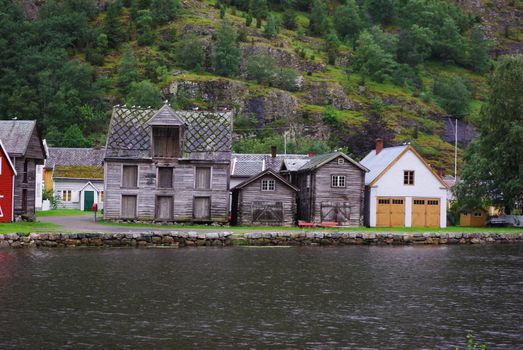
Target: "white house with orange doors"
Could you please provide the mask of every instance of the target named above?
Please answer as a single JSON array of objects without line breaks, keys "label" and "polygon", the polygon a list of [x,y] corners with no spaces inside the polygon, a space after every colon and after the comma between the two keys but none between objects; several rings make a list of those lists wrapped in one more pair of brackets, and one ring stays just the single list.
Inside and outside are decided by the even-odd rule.
[{"label": "white house with orange doors", "polygon": [[443,180],[419,154],[411,145],[406,145],[384,148],[382,139],[377,139],[376,144],[376,149],[372,151],[359,163],[370,170],[365,176],[366,200],[366,225],[372,227],[446,227],[447,197],[448,186]]}]

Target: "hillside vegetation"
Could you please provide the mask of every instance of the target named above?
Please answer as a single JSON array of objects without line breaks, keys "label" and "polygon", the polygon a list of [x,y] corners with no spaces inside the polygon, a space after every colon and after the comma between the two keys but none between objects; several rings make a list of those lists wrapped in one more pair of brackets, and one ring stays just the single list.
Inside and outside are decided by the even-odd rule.
[{"label": "hillside vegetation", "polygon": [[323,152],[340,148],[359,158],[372,148],[375,137],[383,137],[389,145],[410,141],[437,167],[453,168],[453,130],[447,116],[460,120],[460,139],[462,147],[475,135],[473,127],[487,91],[485,76],[492,68],[490,53],[495,43],[486,39],[481,17],[444,0],[348,0],[344,1],[272,0],[230,1],[125,0],[110,2],[87,0],[47,1],[39,6],[29,1],[0,0],[0,118],[38,119],[43,134],[51,145],[81,147],[103,145],[112,104],[159,106],[166,100],[178,108],[220,109],[225,108],[236,110],[234,151],[265,152],[274,144],[282,150],[285,133],[289,152]]}]

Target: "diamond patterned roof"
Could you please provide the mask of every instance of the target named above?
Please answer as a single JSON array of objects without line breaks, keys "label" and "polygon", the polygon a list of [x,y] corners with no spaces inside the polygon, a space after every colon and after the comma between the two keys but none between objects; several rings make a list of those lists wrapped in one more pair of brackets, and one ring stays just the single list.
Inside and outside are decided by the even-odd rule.
[{"label": "diamond patterned roof", "polygon": [[[126,158],[137,159],[150,158],[150,120],[157,115],[157,110],[145,108],[131,108],[119,106],[115,106],[113,112],[109,128],[105,158]],[[187,126],[184,143],[184,154],[199,153],[230,152],[232,140],[232,112],[226,112],[221,113],[201,111],[172,111],[169,107],[171,118],[185,121]],[[164,123],[169,114],[162,115]],[[166,109],[164,105],[160,110],[164,114]]]}]

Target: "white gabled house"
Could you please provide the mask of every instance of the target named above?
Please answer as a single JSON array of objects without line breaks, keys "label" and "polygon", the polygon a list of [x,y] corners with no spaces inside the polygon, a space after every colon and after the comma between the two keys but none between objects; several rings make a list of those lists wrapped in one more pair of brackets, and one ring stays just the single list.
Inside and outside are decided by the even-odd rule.
[{"label": "white gabled house", "polygon": [[443,180],[418,153],[411,145],[383,148],[383,140],[379,139],[376,142],[376,149],[371,151],[360,163],[370,170],[365,176],[366,200],[366,225],[372,227],[446,227],[447,197],[448,186]]}]

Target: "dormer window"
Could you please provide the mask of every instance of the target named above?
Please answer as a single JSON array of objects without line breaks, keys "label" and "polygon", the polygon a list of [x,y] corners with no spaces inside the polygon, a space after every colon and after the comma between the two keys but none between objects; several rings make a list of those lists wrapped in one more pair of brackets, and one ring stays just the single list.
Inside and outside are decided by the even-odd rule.
[{"label": "dormer window", "polygon": [[180,127],[176,126],[168,126],[156,127],[156,125],[153,129],[153,157],[164,158],[176,158],[181,156],[181,146]]}]

